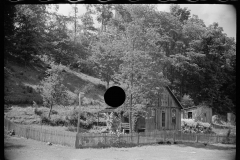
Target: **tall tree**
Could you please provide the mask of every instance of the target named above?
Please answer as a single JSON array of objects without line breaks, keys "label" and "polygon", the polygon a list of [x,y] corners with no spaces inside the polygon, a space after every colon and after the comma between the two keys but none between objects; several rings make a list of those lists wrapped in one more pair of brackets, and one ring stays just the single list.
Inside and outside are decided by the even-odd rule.
[{"label": "tall tree", "polygon": [[7,58],[12,53],[13,53],[14,44],[13,43],[13,39],[15,27],[14,24],[15,23],[14,19],[16,15],[16,6],[14,5],[5,5],[4,8],[4,49],[4,56],[6,60]]},{"label": "tall tree", "polygon": [[190,16],[190,10],[189,10],[185,7],[186,8],[181,8],[180,5],[176,4],[171,4],[170,9],[170,13],[175,16],[180,20],[180,22],[184,23]]},{"label": "tall tree", "polygon": [[104,33],[99,37],[99,41],[94,44],[92,48],[92,55],[90,58],[91,61],[94,62],[99,73],[99,77],[108,84],[106,86],[108,89],[110,81],[113,81],[113,75],[118,72],[118,68],[121,62],[120,58],[120,54],[122,51],[123,46],[121,46],[120,42],[113,37],[114,36],[109,33]]},{"label": "tall tree", "polygon": [[27,63],[28,62],[33,59],[34,55],[41,54],[41,51],[44,46],[45,42],[46,43],[45,39],[46,33],[45,31],[46,27],[46,5],[16,5],[16,15],[14,24],[15,26],[14,38],[15,50],[14,55],[23,62]]},{"label": "tall tree", "polygon": [[91,14],[96,14],[97,16],[97,21],[101,23],[101,32],[106,32],[106,28],[107,24],[113,16],[113,9],[114,5],[112,4],[88,4],[87,6],[86,4],[87,12]]}]

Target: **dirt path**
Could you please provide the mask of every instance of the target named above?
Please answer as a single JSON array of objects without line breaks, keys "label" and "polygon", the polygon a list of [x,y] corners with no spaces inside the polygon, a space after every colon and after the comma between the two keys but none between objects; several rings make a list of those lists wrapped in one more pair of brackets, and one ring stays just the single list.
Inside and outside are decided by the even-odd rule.
[{"label": "dirt path", "polygon": [[199,146],[179,145],[164,145],[146,146],[130,148],[119,148],[97,149],[76,149],[68,147],[57,145],[48,146],[46,143],[33,140],[15,137],[8,137],[10,136],[4,138],[4,146],[5,144],[4,152],[6,160],[161,160],[216,160],[235,160],[236,148],[228,148],[221,146],[211,146],[203,148],[203,146]]}]

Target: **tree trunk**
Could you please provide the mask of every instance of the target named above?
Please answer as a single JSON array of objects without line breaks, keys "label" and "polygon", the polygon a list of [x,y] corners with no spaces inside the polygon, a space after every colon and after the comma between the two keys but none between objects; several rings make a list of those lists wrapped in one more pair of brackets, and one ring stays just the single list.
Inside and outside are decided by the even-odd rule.
[{"label": "tree trunk", "polygon": [[107,90],[109,87],[109,80],[107,80]]},{"label": "tree trunk", "polygon": [[129,120],[130,133],[132,133],[132,94],[131,92],[130,99],[130,107]]},{"label": "tree trunk", "polygon": [[50,118],[52,110],[52,105],[50,105],[50,109],[48,117],[50,120],[51,116]]},{"label": "tree trunk", "polygon": [[75,44],[76,38],[76,33],[77,19],[77,15],[76,17],[77,12],[77,8],[75,7],[77,7],[75,3],[74,11],[75,15],[75,19],[74,26],[75,24],[75,29],[74,42]]},{"label": "tree trunk", "polygon": [[[130,101],[130,110],[129,119],[129,123],[131,138],[131,142],[132,140],[132,90],[131,90]],[[133,88],[133,74],[132,72],[131,81],[131,89]]]},{"label": "tree trunk", "polygon": [[101,24],[101,32],[103,32],[103,19],[102,17]]},{"label": "tree trunk", "polygon": [[78,115],[78,122],[77,126],[78,124],[77,129],[77,133],[79,133],[80,129],[80,115],[81,101],[81,94],[79,92],[79,102]]}]

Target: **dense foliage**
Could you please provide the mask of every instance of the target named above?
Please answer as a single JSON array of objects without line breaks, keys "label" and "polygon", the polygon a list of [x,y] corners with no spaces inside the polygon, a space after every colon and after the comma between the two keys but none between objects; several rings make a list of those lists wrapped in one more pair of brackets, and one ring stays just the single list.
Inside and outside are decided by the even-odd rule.
[{"label": "dense foliage", "polygon": [[[139,112],[146,104],[150,104],[154,105],[161,86],[165,85],[169,85],[179,100],[184,99],[187,106],[204,103],[213,108],[214,113],[235,112],[236,100],[236,43],[234,39],[229,37],[223,32],[223,28],[216,23],[206,26],[203,21],[196,15],[191,15],[190,11],[186,8],[182,8],[178,5],[171,5],[170,12],[158,12],[154,5],[144,5],[138,4],[134,5],[118,4],[107,5],[99,4],[86,5],[87,11],[84,15],[78,16],[76,5],[72,7],[72,15],[64,16],[57,13],[58,5],[13,5],[4,7],[4,16],[9,18],[4,18],[4,42],[5,48],[4,53],[6,61],[13,60],[27,64],[36,61],[38,55],[47,55],[53,59],[56,63],[67,65],[93,76],[100,78],[105,81],[109,88],[110,81],[123,86],[126,92],[127,100],[123,107],[127,112],[129,107],[133,112]],[[93,15],[97,17],[98,22],[102,25],[99,28],[94,27],[93,19]],[[192,101],[187,103],[186,96],[191,97]]]},{"label": "dense foliage", "polygon": [[42,80],[40,85],[39,87],[39,91],[43,99],[43,103],[45,106],[50,108],[49,116],[48,117],[50,118],[51,113],[53,105],[62,105],[69,104],[68,102],[70,98],[70,96],[68,95],[66,87],[62,84],[63,76],[62,77],[63,71],[63,70],[61,67],[61,65],[56,65],[52,63],[50,64],[51,68],[46,71],[47,76]]}]

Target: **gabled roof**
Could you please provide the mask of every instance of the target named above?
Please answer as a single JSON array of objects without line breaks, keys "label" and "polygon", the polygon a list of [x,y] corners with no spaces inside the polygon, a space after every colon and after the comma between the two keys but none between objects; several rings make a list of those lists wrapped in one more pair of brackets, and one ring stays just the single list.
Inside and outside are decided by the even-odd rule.
[{"label": "gabled roof", "polygon": [[170,88],[167,86],[166,87],[166,88],[169,92],[173,98],[174,100],[177,104],[178,105],[182,108],[180,109],[185,109],[183,107],[176,97],[172,92]]}]

